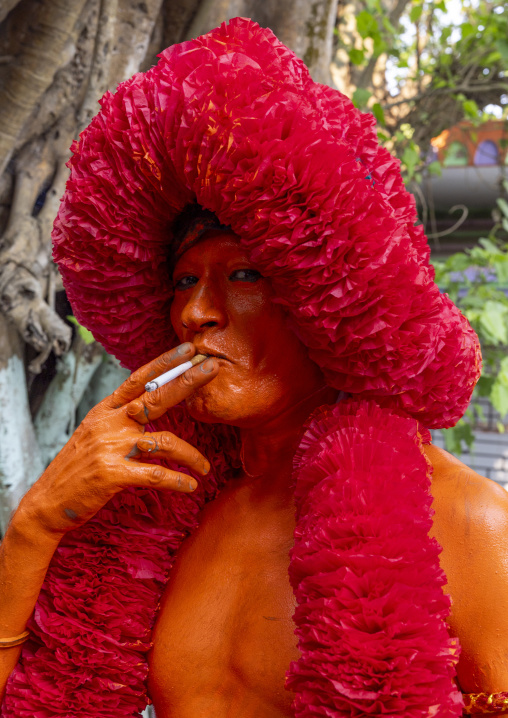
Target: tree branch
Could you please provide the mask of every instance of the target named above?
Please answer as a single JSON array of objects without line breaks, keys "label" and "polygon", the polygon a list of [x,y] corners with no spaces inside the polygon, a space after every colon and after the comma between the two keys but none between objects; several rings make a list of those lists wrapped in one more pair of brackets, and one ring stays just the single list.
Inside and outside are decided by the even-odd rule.
[{"label": "tree branch", "polygon": [[4,0],[0,6],[0,23],[2,23],[9,13],[18,5],[21,0]]},{"label": "tree branch", "polygon": [[0,174],[2,174],[15,148],[18,137],[26,121],[44,92],[48,88],[61,64],[62,53],[66,44],[72,36],[72,32],[86,0],[45,0],[40,7],[39,14],[24,40],[22,54],[17,59],[4,86],[0,91]]},{"label": "tree branch", "polygon": [[488,92],[494,90],[499,90],[508,92],[508,83],[477,83],[479,84],[462,85],[458,85],[454,87],[438,88],[430,89],[417,94],[416,95],[392,102],[383,104],[383,108],[387,109],[404,104],[408,104],[436,95],[451,94],[459,92],[466,93]]},{"label": "tree branch", "polygon": [[118,10],[118,0],[101,0],[99,18],[92,63],[85,97],[78,114],[78,132],[87,126],[98,109],[98,101],[108,88],[111,59],[114,49],[114,36]]}]

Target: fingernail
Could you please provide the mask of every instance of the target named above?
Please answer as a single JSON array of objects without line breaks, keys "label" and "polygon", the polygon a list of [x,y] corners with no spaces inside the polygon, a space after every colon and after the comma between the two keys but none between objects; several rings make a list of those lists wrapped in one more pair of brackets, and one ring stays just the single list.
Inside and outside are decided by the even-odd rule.
[{"label": "fingernail", "polygon": [[191,480],[189,483],[189,488],[192,492],[193,491],[197,488],[197,483],[195,480]]},{"label": "fingernail", "polygon": [[204,462],[203,465],[203,474],[206,475],[210,470],[210,465],[208,462]]},{"label": "fingernail", "polygon": [[178,346],[177,351],[178,355],[182,355],[186,354],[190,352],[192,348],[192,344],[188,342],[187,342]]},{"label": "fingernail", "polygon": [[142,451],[149,452],[153,452],[157,447],[155,440],[151,438],[142,438],[137,441],[138,448]]},{"label": "fingernail", "polygon": [[213,360],[210,358],[206,360],[200,365],[202,373],[208,373],[212,372],[214,368],[214,364]]}]

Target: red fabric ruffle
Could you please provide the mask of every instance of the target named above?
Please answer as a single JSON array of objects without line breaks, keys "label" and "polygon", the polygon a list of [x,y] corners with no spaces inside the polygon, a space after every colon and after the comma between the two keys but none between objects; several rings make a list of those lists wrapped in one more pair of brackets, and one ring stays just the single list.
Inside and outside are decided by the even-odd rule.
[{"label": "red fabric ruffle", "polygon": [[147,429],[177,431],[182,438],[197,445],[209,459],[212,467],[206,478],[196,474],[199,486],[194,493],[188,494],[131,488],[118,494],[83,527],[66,535],[54,555],[29,626],[33,636],[23,647],[21,659],[10,678],[1,710],[1,718],[131,718],[140,714],[147,704],[147,653],[151,646],[151,633],[162,592],[177,550],[184,538],[197,527],[199,513],[206,501],[215,498],[220,487],[231,475],[231,465],[235,463],[237,440],[235,431],[218,425],[205,432],[199,431],[184,409],[180,406]]},{"label": "red fabric ruffle", "polygon": [[297,522],[294,547],[291,552],[290,576],[298,604],[294,618],[302,657],[291,665],[286,686],[296,692],[295,717],[301,718],[319,715],[337,718],[399,716],[403,718],[460,717],[463,703],[453,681],[459,651],[457,642],[449,638],[445,621],[451,603],[441,588],[447,582],[438,562],[440,547],[428,534],[431,527],[430,467],[422,451],[422,440],[418,422],[366,401],[347,400],[332,408],[328,407],[313,416],[295,456]]},{"label": "red fabric ruffle", "polygon": [[168,319],[172,290],[166,262],[172,221],[187,203],[196,201],[236,232],[263,274],[271,279],[279,302],[288,308],[295,330],[333,387],[402,408],[429,427],[452,426],[464,412],[480,370],[479,344],[465,317],[436,286],[422,227],[415,227],[414,199],[403,187],[398,161],[378,145],[372,116],[360,113],[342,93],[313,82],[302,62],[270,32],[239,17],[205,36],[164,50],[156,67],[121,84],[114,95],[107,93],[101,103],[102,109],[72,148],[71,174],[54,228],[54,255],[78,320],[131,369],[160,354],[177,341]]}]

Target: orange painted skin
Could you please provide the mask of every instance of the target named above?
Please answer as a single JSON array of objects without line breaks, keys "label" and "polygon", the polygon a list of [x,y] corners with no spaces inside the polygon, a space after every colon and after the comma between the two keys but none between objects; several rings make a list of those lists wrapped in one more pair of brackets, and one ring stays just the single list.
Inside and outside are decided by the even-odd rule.
[{"label": "orange painted skin", "polygon": [[[55,460],[22,501],[0,549],[0,637],[21,634],[33,607],[51,556],[63,533],[90,518],[113,494],[127,485],[148,485],[167,490],[190,490],[191,479],[144,463],[144,424],[185,398],[192,415],[201,420],[239,425],[245,472],[204,509],[200,528],[183,544],[162,600],[150,661],[150,689],[159,718],[280,718],[291,715],[291,694],[284,690],[284,673],[298,654],[292,621],[294,602],[287,575],[294,520],[290,478],[291,462],[303,423],[314,407],[335,401],[336,392],[327,387],[319,369],[309,360],[306,349],[288,327],[283,308],[273,303],[270,282],[259,275],[231,233],[212,232],[182,256],[174,271],[175,294],[170,317],[180,340],[192,344],[179,355],[174,349],[138,371],[111,396],[93,409]],[[457,678],[463,692],[508,692],[508,493],[443,452],[430,446],[426,451],[434,467],[432,490],[435,512],[433,534],[444,548],[441,557],[453,603],[449,626],[463,646]],[[155,436],[161,454],[206,473],[207,461],[196,449],[167,433]],[[184,361],[198,351],[215,356],[152,394],[143,393],[145,381]],[[0,682],[4,685],[21,649],[0,650]]]}]

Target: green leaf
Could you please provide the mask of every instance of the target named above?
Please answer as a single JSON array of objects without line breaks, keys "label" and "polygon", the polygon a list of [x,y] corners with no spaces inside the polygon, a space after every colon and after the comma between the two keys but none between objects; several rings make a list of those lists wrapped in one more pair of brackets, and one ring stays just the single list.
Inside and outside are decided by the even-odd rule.
[{"label": "green leaf", "polygon": [[79,335],[86,345],[92,344],[95,340],[93,334],[88,330],[85,327],[81,326],[75,317],[71,315],[69,315],[66,317],[69,322],[73,324],[77,327],[77,331]]},{"label": "green leaf", "polygon": [[498,198],[497,201],[498,206],[501,211],[506,218],[508,218],[508,202],[502,198]]},{"label": "green leaf", "polygon": [[413,175],[416,167],[420,161],[419,152],[415,148],[410,146],[405,148],[402,157],[402,162],[406,167],[410,178]]},{"label": "green leaf", "polygon": [[471,425],[463,419],[461,419],[456,426],[442,431],[447,451],[454,454],[461,454],[463,450],[462,443],[463,442],[471,449],[474,443],[474,436]]},{"label": "green leaf", "polygon": [[[497,279],[502,285],[508,286],[508,255],[497,261],[493,261],[493,266],[495,270]],[[508,227],[508,222],[506,219],[505,221]]]},{"label": "green leaf", "polygon": [[474,100],[463,100],[462,105],[463,109],[466,115],[467,116],[473,119],[477,119],[479,112],[479,108]]},{"label": "green leaf", "polygon": [[482,405],[478,403],[474,404],[474,409],[480,421],[485,422],[486,420],[484,409]]},{"label": "green leaf", "polygon": [[503,419],[508,413],[508,385],[495,381],[490,397],[490,400],[493,406]]},{"label": "green leaf", "polygon": [[352,98],[353,104],[359,109],[365,108],[368,101],[372,94],[370,91],[364,88],[357,88],[354,92]]},{"label": "green leaf", "polygon": [[463,40],[464,39],[472,35],[476,34],[476,29],[471,23],[467,22],[461,25],[461,31]]},{"label": "green leaf", "polygon": [[385,119],[384,112],[382,107],[379,103],[375,103],[372,107],[372,111],[378,123],[385,125]]},{"label": "green leaf", "polygon": [[438,161],[434,161],[427,165],[427,170],[430,175],[441,176],[442,172],[442,168],[440,162]]},{"label": "green leaf", "polygon": [[504,345],[508,344],[508,330],[507,326],[508,310],[508,306],[497,301],[487,300],[480,316],[480,325],[492,343]]},{"label": "green leaf", "polygon": [[496,424],[497,428],[499,433],[504,434],[505,432],[505,428],[504,424],[500,421],[497,421]]},{"label": "green leaf", "polygon": [[481,238],[478,240],[480,245],[488,252],[494,254],[498,254],[498,249],[497,245],[488,238]]},{"label": "green leaf", "polygon": [[379,32],[378,25],[376,20],[370,13],[363,9],[356,17],[357,30],[361,37],[364,38],[371,37]]},{"label": "green leaf", "polygon": [[498,51],[494,51],[490,53],[489,53],[485,59],[484,62],[485,66],[488,67],[501,60],[501,53]]},{"label": "green leaf", "polygon": [[492,386],[492,388],[489,399],[496,410],[500,415],[502,419],[508,415],[508,357],[504,357],[500,363],[499,371]]},{"label": "green leaf", "polygon": [[471,424],[466,422],[459,422],[461,423],[457,426],[459,439],[464,442],[471,451],[474,442],[474,436]]},{"label": "green leaf", "polygon": [[421,17],[423,9],[423,5],[413,5],[413,6],[410,12],[410,22],[415,23],[419,21]]},{"label": "green leaf", "polygon": [[496,47],[501,56],[504,61],[508,62],[508,41],[505,39],[498,39],[496,43]]},{"label": "green leaf", "polygon": [[494,378],[483,374],[479,379],[478,383],[476,387],[475,391],[477,391],[480,397],[489,397],[494,383]]},{"label": "green leaf", "polygon": [[395,36],[397,33],[397,31],[393,24],[392,24],[387,16],[383,16],[382,18],[382,22],[384,29],[388,31],[390,34]]},{"label": "green leaf", "polygon": [[388,46],[384,39],[379,35],[374,37],[373,49],[373,53],[375,57],[379,57],[380,55],[388,50]]},{"label": "green leaf", "polygon": [[349,58],[352,63],[357,66],[361,65],[364,61],[365,56],[364,51],[360,49],[352,48],[349,52]]},{"label": "green leaf", "polygon": [[456,427],[451,427],[442,431],[443,436],[446,450],[452,454],[461,454],[461,448],[460,441],[457,436]]},{"label": "green leaf", "polygon": [[452,27],[448,26],[441,29],[440,38],[442,43],[445,44],[450,36],[452,31]]}]

